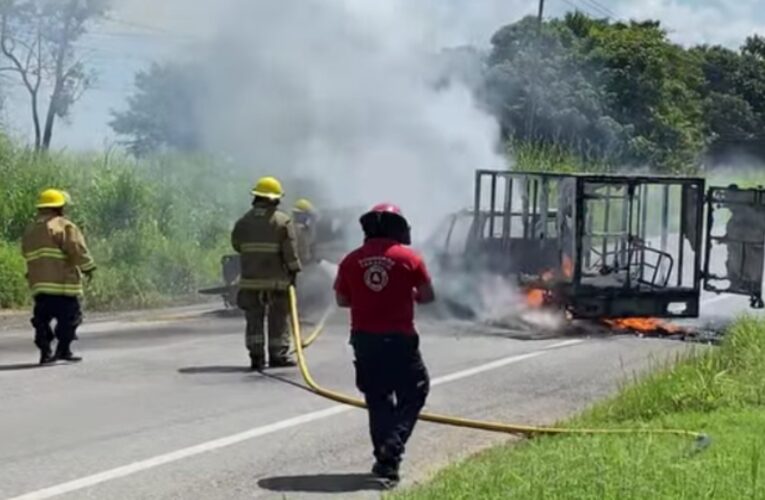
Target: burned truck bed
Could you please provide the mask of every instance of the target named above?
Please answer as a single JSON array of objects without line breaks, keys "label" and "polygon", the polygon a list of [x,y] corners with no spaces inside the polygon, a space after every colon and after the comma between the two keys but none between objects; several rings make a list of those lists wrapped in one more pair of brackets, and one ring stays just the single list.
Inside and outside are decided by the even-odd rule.
[{"label": "burned truck bed", "polygon": [[437,247],[436,261],[441,273],[474,276],[502,276],[518,288],[543,290],[545,303],[565,309],[574,318],[592,319],[635,317],[690,318],[698,316],[701,290],[749,296],[752,307],[762,307],[763,243],[765,239],[765,189],[740,189],[735,186],[706,188],[704,178],[639,175],[560,174],[478,170],[475,179],[474,207],[451,216]]}]

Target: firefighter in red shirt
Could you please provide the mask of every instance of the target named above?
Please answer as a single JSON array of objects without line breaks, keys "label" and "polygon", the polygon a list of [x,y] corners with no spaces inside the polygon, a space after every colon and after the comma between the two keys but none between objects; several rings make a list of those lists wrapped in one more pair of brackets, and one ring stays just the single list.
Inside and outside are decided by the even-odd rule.
[{"label": "firefighter in red shirt", "polygon": [[419,350],[419,338],[414,323],[414,303],[431,303],[435,298],[429,275],[422,258],[406,246],[411,243],[409,226],[398,207],[388,204],[379,204],[359,219],[366,238],[364,244],[346,256],[340,264],[335,284],[336,298],[339,307],[349,307],[351,311],[351,344],[354,350],[357,388],[364,394],[368,408],[370,431],[376,461],[372,469],[373,474],[394,484],[399,480],[399,466],[404,450],[429,391],[429,376]]}]

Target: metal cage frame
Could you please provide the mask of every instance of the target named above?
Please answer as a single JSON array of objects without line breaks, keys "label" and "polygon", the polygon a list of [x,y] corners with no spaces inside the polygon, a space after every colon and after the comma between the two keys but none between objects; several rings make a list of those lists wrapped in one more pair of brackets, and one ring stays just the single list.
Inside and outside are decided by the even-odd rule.
[{"label": "metal cage frame", "polygon": [[[541,287],[549,290],[555,301],[577,318],[609,318],[637,316],[672,317],[698,317],[702,274],[705,179],[692,177],[604,174],[567,174],[511,171],[477,170],[475,176],[475,186],[472,229],[466,253],[468,267],[487,269],[492,272],[516,276],[521,286]],[[601,238],[604,264],[608,252],[621,252],[626,260],[626,282],[617,286],[595,286],[587,282],[583,271],[591,256],[592,240]],[[663,195],[659,251],[646,245],[646,220],[649,186],[659,187]],[[669,190],[680,188],[681,206],[687,216],[674,214],[680,226],[676,235],[670,233]],[[591,231],[592,215],[587,203],[594,199],[602,201],[605,207],[604,230],[600,235]],[[622,231],[611,232],[609,218],[612,200],[622,200]],[[541,279],[540,270],[548,267],[553,251],[558,265],[556,270],[557,279]],[[572,241],[565,241],[561,209],[572,216],[573,228]],[[685,272],[685,240],[689,240],[693,253],[692,277]],[[646,262],[646,253],[658,255],[650,280],[645,278],[644,271],[652,266]],[[678,238],[677,259],[665,251],[669,238]],[[571,206],[561,206],[561,189],[572,189]],[[571,260],[572,268],[568,275],[560,272],[564,254]],[[605,187],[606,195],[593,194],[592,186]],[[555,216],[555,234],[551,236],[548,225]],[[638,281],[632,280],[633,266],[640,270]],[[553,185],[558,190],[555,202],[550,199]],[[622,190],[625,194],[620,196],[612,194],[614,190]],[[614,240],[614,250],[609,250],[609,238]],[[516,186],[520,186],[520,202],[513,200],[518,198]],[[641,262],[639,268],[633,260],[639,258]],[[660,267],[665,275],[659,280]],[[574,248],[563,248],[572,243]]]}]

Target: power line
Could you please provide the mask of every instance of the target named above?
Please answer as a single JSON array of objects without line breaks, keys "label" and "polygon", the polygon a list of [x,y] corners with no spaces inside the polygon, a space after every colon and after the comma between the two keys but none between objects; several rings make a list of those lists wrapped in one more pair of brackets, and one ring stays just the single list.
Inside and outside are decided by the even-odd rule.
[{"label": "power line", "polygon": [[563,2],[567,4],[575,10],[575,11],[582,12],[592,17],[598,17],[592,11],[587,8],[587,7],[576,4],[573,1],[569,0],[562,0]]},{"label": "power line", "polygon": [[111,16],[104,16],[103,19],[118,24],[149,31],[173,37],[191,39],[199,39],[199,38],[189,34],[176,32],[162,28],[145,24],[129,21]]},{"label": "power line", "polygon": [[[137,90],[134,88],[127,87],[105,86],[96,84],[96,85],[89,86],[86,88],[86,92],[94,91],[102,93],[106,93],[124,95],[130,94],[135,92]],[[13,87],[28,90],[25,85],[19,82],[9,81],[7,82],[3,82],[3,86]]]},{"label": "power line", "polygon": [[[595,18],[604,16],[609,19],[616,16],[611,12],[592,4],[593,0],[561,0],[565,3],[572,7],[577,11],[582,12],[591,17]],[[575,2],[587,2],[586,4],[574,3]]]},{"label": "power line", "polygon": [[605,10],[604,10],[596,5],[591,3],[587,0],[581,0],[597,13],[597,17],[602,17],[609,18],[613,17],[610,13]]},{"label": "power line", "polygon": [[81,51],[88,52],[90,56],[105,57],[116,57],[126,59],[131,59],[152,61],[160,57],[158,53],[156,56],[147,54],[146,55],[142,55],[135,52],[129,52],[119,49],[107,47],[95,47],[78,43],[72,43],[70,46]]},{"label": "power line", "polygon": [[84,37],[116,38],[119,39],[135,39],[151,41],[153,43],[159,40],[166,42],[173,41],[176,43],[191,43],[191,39],[185,42],[182,38],[158,33],[118,32],[110,32],[90,30],[83,34]]},{"label": "power line", "polygon": [[597,0],[582,0],[592,5],[600,11],[606,14],[610,17],[618,17],[610,8],[604,5]]}]

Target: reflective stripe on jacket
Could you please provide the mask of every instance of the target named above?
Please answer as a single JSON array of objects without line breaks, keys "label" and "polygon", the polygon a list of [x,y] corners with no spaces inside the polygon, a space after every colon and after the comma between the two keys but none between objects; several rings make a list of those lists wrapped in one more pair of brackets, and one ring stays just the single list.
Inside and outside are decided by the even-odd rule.
[{"label": "reflective stripe on jacket", "polygon": [[294,226],[289,216],[272,206],[258,203],[240,219],[236,223],[231,236],[232,247],[241,255],[241,277],[239,283],[240,289],[259,290],[285,290],[291,284],[291,276],[301,270],[301,265],[297,250],[297,244]]},{"label": "reflective stripe on jacket", "polygon": [[95,270],[96,266],[87,248],[84,237],[76,225],[64,217],[44,212],[28,227],[22,239],[22,251],[27,264],[27,279],[32,295],[43,293],[53,295],[78,296],[83,293],[81,273]]}]

